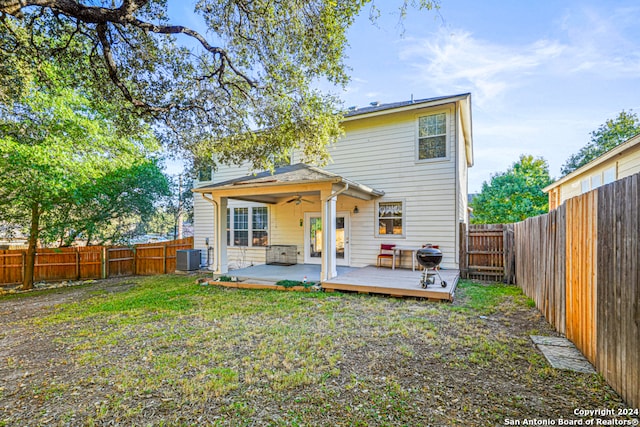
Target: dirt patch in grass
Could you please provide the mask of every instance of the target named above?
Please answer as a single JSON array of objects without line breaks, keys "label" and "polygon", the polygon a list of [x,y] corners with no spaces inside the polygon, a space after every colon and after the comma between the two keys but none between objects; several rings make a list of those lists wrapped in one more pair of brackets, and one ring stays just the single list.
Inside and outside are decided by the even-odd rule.
[{"label": "dirt patch in grass", "polygon": [[624,404],[600,376],[553,370],[531,342],[528,335],[556,335],[518,288],[461,282],[454,304],[357,295],[240,290],[197,285],[192,277],[165,276],[104,281],[80,287],[60,289],[0,299],[0,425],[276,425],[347,425],[351,426],[440,425],[482,426],[507,424],[507,420],[576,418],[574,409],[624,408]]}]

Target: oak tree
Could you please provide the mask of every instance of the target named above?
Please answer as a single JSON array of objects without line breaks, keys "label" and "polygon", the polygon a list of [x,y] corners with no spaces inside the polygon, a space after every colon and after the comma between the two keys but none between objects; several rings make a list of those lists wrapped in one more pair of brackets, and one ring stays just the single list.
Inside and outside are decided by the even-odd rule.
[{"label": "oak tree", "polygon": [[[339,103],[335,96],[314,89],[319,81],[343,87],[348,81],[343,60],[347,44],[346,31],[365,6],[374,4],[371,0],[280,0],[198,0],[194,12],[202,18],[207,32],[203,34],[167,15],[167,0],[93,0],[0,0],[0,96],[12,96],[24,86],[20,83],[43,61],[52,61],[74,72],[68,83],[115,105],[124,111],[120,126],[137,124],[131,117],[136,115],[153,124],[154,133],[168,146],[206,162],[214,152],[220,162],[238,164],[248,160],[255,169],[263,169],[280,160],[294,147],[302,150],[306,160],[322,162],[327,159],[326,145],[336,140],[341,133]],[[411,7],[428,10],[439,5],[437,0],[395,0],[401,16]]]},{"label": "oak tree", "polygon": [[149,131],[131,136],[121,136],[115,130],[117,126],[111,117],[105,116],[103,111],[91,107],[89,102],[79,91],[63,88],[45,90],[34,82],[23,91],[23,96],[15,103],[0,103],[0,223],[23,226],[28,236],[28,245],[23,286],[26,290],[32,288],[36,249],[39,240],[56,238],[68,232],[72,238],[92,233],[96,228],[133,211],[152,213],[153,199],[168,192],[168,184],[152,154],[159,146]]}]

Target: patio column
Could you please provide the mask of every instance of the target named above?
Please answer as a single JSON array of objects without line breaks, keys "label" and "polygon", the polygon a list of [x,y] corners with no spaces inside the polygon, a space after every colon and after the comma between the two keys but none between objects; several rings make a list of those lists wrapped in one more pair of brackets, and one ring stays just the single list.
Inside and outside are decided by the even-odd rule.
[{"label": "patio column", "polygon": [[322,260],[321,277],[321,281],[328,280],[337,276],[336,259],[336,196],[331,197],[332,194],[331,189],[321,192],[322,208],[322,216],[323,244],[321,260]]},{"label": "patio column", "polygon": [[214,255],[215,263],[214,268],[214,272],[218,274],[224,274],[228,273],[227,246],[227,236],[226,229],[227,225],[226,221],[227,217],[226,212],[227,214],[228,199],[225,197],[215,197],[214,195],[213,199],[217,208],[214,217],[215,222],[214,227],[215,251],[217,251],[217,256]]}]

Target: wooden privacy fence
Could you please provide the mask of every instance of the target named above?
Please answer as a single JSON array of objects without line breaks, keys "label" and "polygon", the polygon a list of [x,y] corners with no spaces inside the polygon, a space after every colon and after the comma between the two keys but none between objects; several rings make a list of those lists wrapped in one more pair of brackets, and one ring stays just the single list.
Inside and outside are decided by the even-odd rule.
[{"label": "wooden privacy fence", "polygon": [[631,407],[640,407],[640,296],[639,255],[640,223],[640,174],[636,174],[569,200],[549,214],[528,219],[515,225],[516,281],[555,328],[570,339]]},{"label": "wooden privacy fence", "polygon": [[[37,250],[35,265],[34,282],[48,281],[75,280],[104,278],[127,275],[148,275],[163,274],[174,272],[176,268],[176,250],[193,248],[193,237],[183,239],[171,241],[145,244],[140,244],[130,247],[95,246],[65,248],[41,248]],[[22,283],[25,268],[26,250],[0,250],[0,284],[15,284]]]},{"label": "wooden privacy fence", "polygon": [[461,277],[486,281],[503,281],[507,283],[515,283],[515,261],[513,249],[514,224],[474,224],[467,226],[462,222],[460,234],[462,239],[461,243],[460,266]]}]

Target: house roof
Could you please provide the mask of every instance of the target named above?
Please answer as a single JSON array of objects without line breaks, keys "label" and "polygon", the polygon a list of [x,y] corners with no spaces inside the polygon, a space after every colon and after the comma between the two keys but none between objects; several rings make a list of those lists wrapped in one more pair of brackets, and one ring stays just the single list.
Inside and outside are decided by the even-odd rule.
[{"label": "house roof", "polygon": [[626,151],[637,146],[640,146],[640,134],[639,134],[632,137],[626,141],[603,154],[551,184],[542,190],[547,193],[557,187],[594,168],[619,155],[621,155]]},{"label": "house roof", "polygon": [[[282,188],[281,196],[287,194],[285,187],[298,184],[323,183],[341,184],[346,188],[345,193],[353,197],[370,199],[384,195],[384,191],[375,189],[348,179],[333,173],[302,163],[276,168],[273,172],[267,171],[252,175],[237,178],[196,188],[193,192],[206,193],[213,193],[217,191],[264,187],[274,187],[274,194],[278,191],[278,187]],[[270,199],[263,197],[252,199],[259,202],[274,203]]]},{"label": "house roof", "polygon": [[456,95],[429,98],[382,104],[376,103],[372,103],[368,106],[363,108],[351,107],[344,115],[344,121],[350,121],[382,115],[447,104],[452,103],[456,103],[457,107],[457,112],[460,116],[460,119],[465,146],[465,151],[468,168],[474,165],[473,152],[472,120],[471,109],[471,93],[465,93]]},{"label": "house roof", "polygon": [[423,104],[440,103],[443,101],[451,102],[453,98],[467,97],[471,94],[469,93],[449,96],[444,96],[413,100],[381,104],[376,102],[369,104],[369,106],[360,108],[358,107],[350,107],[348,111],[344,114],[345,118],[353,117],[361,115],[406,107],[423,107]]}]

